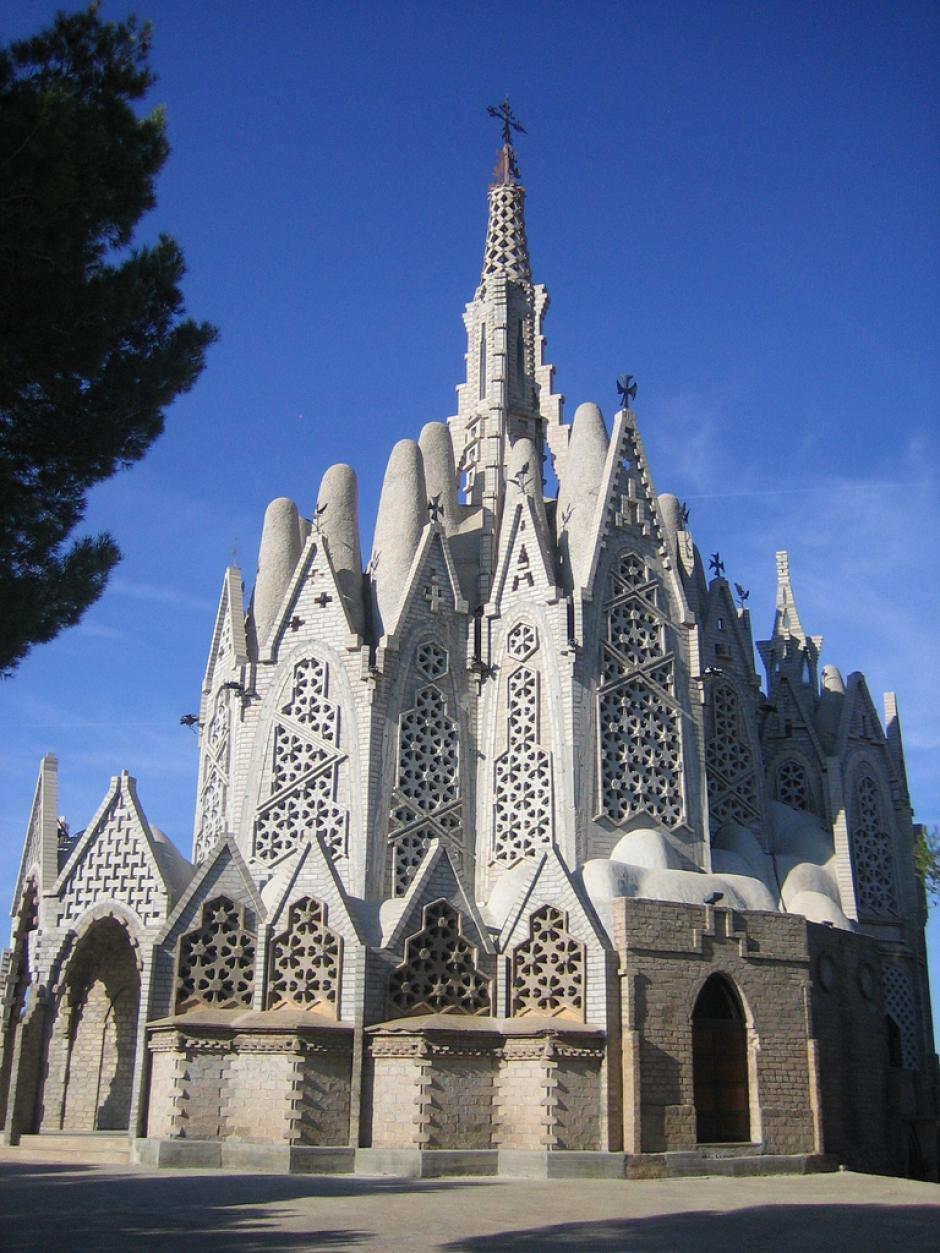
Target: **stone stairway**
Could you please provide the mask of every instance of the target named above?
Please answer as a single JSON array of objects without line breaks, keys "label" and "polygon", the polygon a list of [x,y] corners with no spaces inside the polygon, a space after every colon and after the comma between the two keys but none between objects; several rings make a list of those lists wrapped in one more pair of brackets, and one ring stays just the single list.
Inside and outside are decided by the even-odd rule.
[{"label": "stone stairway", "polygon": [[81,1164],[130,1164],[130,1142],[126,1131],[99,1131],[95,1132],[47,1132],[23,1135],[13,1152],[32,1161],[40,1160]]}]

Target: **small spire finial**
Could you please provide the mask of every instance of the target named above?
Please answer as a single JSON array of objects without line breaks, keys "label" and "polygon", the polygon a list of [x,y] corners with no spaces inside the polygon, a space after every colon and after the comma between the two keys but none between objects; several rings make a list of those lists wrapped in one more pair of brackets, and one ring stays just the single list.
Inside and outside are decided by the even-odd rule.
[{"label": "small spire finial", "polygon": [[512,112],[507,94],[500,106],[487,105],[487,115],[501,120],[502,147],[498,164],[494,172],[494,178],[501,183],[510,183],[520,177],[517,156],[512,144],[512,131],[526,135],[526,130]]}]

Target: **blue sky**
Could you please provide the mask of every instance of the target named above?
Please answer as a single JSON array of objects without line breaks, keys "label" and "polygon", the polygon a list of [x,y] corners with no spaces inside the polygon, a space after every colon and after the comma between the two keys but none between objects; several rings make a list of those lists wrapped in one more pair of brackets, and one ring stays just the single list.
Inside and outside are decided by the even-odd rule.
[{"label": "blue sky", "polygon": [[[657,487],[689,500],[693,533],[703,552],[720,550],[730,577],[749,587],[756,636],[772,625],[775,549],[787,548],[804,628],[825,637],[823,660],[866,674],[877,704],[884,690],[897,691],[917,818],[940,822],[940,545],[940,313],[940,247],[935,216],[940,197],[940,9],[923,3],[353,3],[151,0],[137,11],[155,22],[153,61],[173,149],[141,238],[167,229],[185,248],[188,309],[222,328],[201,383],[170,410],[166,434],[141,464],[94,491],[86,525],[115,533],[126,556],[105,596],[78,627],[34,652],[0,691],[0,895],[9,898],[40,755],[60,756],[60,806],[76,831],[86,824],[119,768],[136,775],[147,816],[188,850],[197,760],[195,736],[177,721],[197,706],[216,599],[234,546],[250,588],[265,504],[288,494],[309,514],[323,469],[340,460],[358,469],[366,550],[386,456],[396,440],[452,413],[464,348],[461,312],[477,283],[485,223],[485,191],[499,136],[484,107],[508,92],[529,133],[519,142],[534,273],[552,292],[548,350],[569,418],[580,401],[596,399],[610,419],[619,371],[638,376],[637,411]],[[59,5],[8,1],[0,20],[3,41],[39,30]],[[929,930],[935,987],[940,969],[940,916]],[[128,9],[106,0],[103,15],[119,19]]]}]

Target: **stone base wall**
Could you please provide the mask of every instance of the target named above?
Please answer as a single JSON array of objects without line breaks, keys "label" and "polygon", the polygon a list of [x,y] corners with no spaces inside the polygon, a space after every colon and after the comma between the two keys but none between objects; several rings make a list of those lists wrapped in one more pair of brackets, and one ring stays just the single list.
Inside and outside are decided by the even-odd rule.
[{"label": "stone base wall", "polygon": [[496,1058],[492,1056],[477,1057],[436,1058],[424,1066],[422,1079],[424,1147],[434,1149],[488,1149],[493,1147],[494,1113],[493,1105],[497,1066]]},{"label": "stone base wall", "polygon": [[152,1056],[147,1134],[150,1138],[175,1137],[197,1140],[224,1140],[311,1145],[348,1145],[351,1080],[351,1039],[344,1034],[319,1045],[293,1036],[266,1035],[261,1038],[235,1032],[199,1039],[177,1031],[152,1031],[150,1045]]},{"label": "stone base wall", "polygon": [[419,1123],[422,1090],[421,1085],[422,1071],[413,1055],[382,1055],[374,1049],[372,1071],[372,1111],[370,1143],[374,1147],[397,1147],[420,1148],[421,1131]]},{"label": "stone base wall", "polygon": [[470,1150],[489,1149],[601,1149],[601,1064],[604,1046],[597,1038],[575,1043],[563,1036],[506,1037],[495,1025],[492,1031],[476,1031],[461,1038],[458,1031],[375,1034],[371,1041],[372,1069],[372,1110],[371,1143],[373,1147]]}]

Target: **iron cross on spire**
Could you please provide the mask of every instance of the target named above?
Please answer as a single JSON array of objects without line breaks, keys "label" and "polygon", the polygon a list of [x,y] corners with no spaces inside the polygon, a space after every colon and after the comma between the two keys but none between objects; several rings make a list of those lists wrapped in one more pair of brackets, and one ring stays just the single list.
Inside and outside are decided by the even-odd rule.
[{"label": "iron cross on spire", "polygon": [[503,143],[498,163],[494,172],[494,179],[497,184],[512,184],[520,175],[516,154],[512,144],[512,132],[526,133],[525,129],[512,112],[507,95],[500,106],[487,105],[488,115],[502,121],[502,137]]},{"label": "iron cross on spire", "polygon": [[527,133],[522,125],[512,112],[507,95],[500,106],[487,105],[487,111],[489,116],[501,119],[502,123],[502,134],[503,144],[512,147],[512,130],[523,134]]}]

